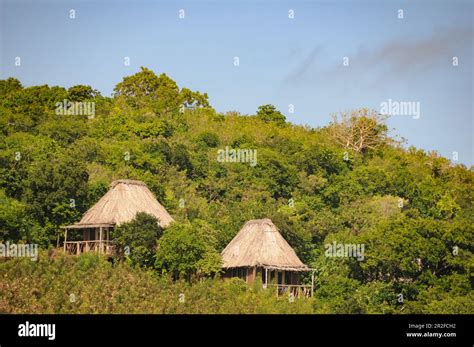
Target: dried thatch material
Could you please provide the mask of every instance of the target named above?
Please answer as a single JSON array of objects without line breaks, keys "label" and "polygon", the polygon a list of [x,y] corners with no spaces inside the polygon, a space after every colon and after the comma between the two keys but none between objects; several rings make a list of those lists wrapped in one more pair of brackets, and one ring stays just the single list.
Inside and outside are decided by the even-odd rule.
[{"label": "dried thatch material", "polygon": [[132,180],[116,180],[110,186],[110,190],[92,207],[88,210],[80,221],[71,226],[73,228],[83,228],[110,225],[119,225],[125,222],[131,221],[138,212],[146,212],[158,218],[160,226],[165,227],[172,223],[173,219],[162,205],[158,202],[153,194],[143,182]]},{"label": "dried thatch material", "polygon": [[282,236],[270,219],[262,219],[247,221],[240,231],[227,246],[222,252],[223,268],[252,267],[257,266],[282,270],[297,271],[308,271],[309,269],[306,265],[302,263],[292,248]]}]

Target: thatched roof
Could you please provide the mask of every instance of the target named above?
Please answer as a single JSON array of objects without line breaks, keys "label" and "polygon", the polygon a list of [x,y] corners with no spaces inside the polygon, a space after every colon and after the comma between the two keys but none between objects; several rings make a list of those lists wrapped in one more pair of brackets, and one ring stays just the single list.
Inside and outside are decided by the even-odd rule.
[{"label": "thatched roof", "polygon": [[158,218],[160,226],[165,227],[171,223],[173,219],[162,205],[158,202],[153,194],[143,182],[132,180],[117,180],[112,183],[108,192],[93,206],[87,211],[79,222],[66,228],[82,228],[102,226],[115,226],[132,220],[138,212],[143,212],[148,213]]},{"label": "thatched roof", "polygon": [[250,267],[257,266],[283,270],[296,271],[306,271],[310,270],[306,265],[302,263],[292,248],[282,236],[270,219],[249,220],[222,252],[223,264],[223,268]]}]

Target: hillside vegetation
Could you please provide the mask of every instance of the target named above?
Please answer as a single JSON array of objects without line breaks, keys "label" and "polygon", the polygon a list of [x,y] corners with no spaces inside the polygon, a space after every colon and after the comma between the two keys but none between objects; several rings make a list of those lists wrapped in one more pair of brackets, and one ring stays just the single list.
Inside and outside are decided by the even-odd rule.
[{"label": "hillside vegetation", "polygon": [[[217,113],[209,104],[207,95],[179,87],[165,74],[159,76],[143,67],[140,73],[125,78],[116,87],[113,97],[107,98],[88,86],[61,87],[37,86],[25,88],[17,79],[0,80],[0,241],[38,243],[42,249],[54,248],[62,236],[59,226],[73,223],[104,194],[113,180],[127,178],[144,181],[177,222],[166,231],[156,230],[136,239],[128,239],[126,229],[138,230],[149,222],[146,216],[117,230],[117,238],[122,245],[134,244],[131,256],[121,254],[125,261],[106,262],[89,255],[78,257],[49,256],[43,253],[37,263],[24,258],[0,261],[0,312],[249,312],[384,313],[474,313],[474,297],[472,289],[474,172],[462,165],[454,165],[439,155],[414,148],[405,149],[389,135],[383,119],[371,110],[357,110],[335,117],[326,128],[313,128],[289,124],[280,112],[271,105],[262,105],[254,115],[241,115],[237,112]],[[206,278],[219,272],[219,254],[248,219],[271,218],[303,262],[316,269],[316,291],[313,299],[298,299],[291,303],[285,298],[277,298],[254,286],[247,288],[240,279],[229,282]],[[363,259],[325,256],[325,244],[363,244],[365,251]],[[257,162],[220,162],[217,151],[229,149],[257,150]],[[58,103],[75,102],[94,102],[94,115],[58,112]],[[181,292],[187,298],[184,305],[175,299]],[[68,301],[71,292],[78,298],[74,306]]]},{"label": "hillside vegetation", "polygon": [[127,263],[120,263],[113,267],[109,262],[92,254],[85,254],[78,257],[57,255],[51,260],[45,252],[38,263],[34,263],[27,259],[0,262],[0,271],[2,278],[0,285],[0,313],[108,313],[135,314],[152,313],[159,314],[232,313],[236,314],[303,313],[313,313],[311,300],[302,298],[292,302],[287,298],[277,298],[274,291],[266,291],[257,282],[250,287],[239,279],[224,281],[217,279],[207,279],[191,284],[183,280],[175,281],[141,269],[131,268]]}]

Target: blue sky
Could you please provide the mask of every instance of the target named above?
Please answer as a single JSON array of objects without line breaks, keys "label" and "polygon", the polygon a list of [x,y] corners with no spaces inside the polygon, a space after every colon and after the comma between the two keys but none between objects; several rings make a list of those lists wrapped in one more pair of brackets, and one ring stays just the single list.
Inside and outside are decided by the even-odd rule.
[{"label": "blue sky", "polygon": [[[474,35],[473,24],[474,10],[472,1],[230,1],[223,3],[211,1],[50,1],[0,0],[0,78],[17,77],[25,86],[45,84],[68,87],[77,84],[88,84],[108,95],[123,77],[137,72],[140,66],[146,66],[158,73],[165,72],[181,86],[209,93],[211,105],[221,112],[236,110],[244,114],[254,113],[259,105],[270,103],[276,105],[293,123],[323,126],[329,123],[331,114],[361,107],[380,109],[380,103],[387,100],[420,102],[421,115],[418,120],[406,115],[392,116],[388,126],[396,129],[393,133],[407,138],[408,144],[427,150],[435,150],[450,159],[458,151],[459,162],[469,165],[474,164],[473,126]],[[69,19],[70,8],[76,11],[76,19]],[[185,19],[179,19],[179,9],[185,9]],[[452,57],[458,57],[459,66],[452,66]],[[289,9],[294,10],[294,19],[287,18]],[[404,19],[398,19],[398,9],[403,9]],[[15,57],[21,57],[21,66],[15,66]],[[124,66],[124,57],[130,57],[130,66]],[[349,57],[349,66],[343,66],[343,57]],[[234,67],[234,57],[239,57],[240,65]],[[289,113],[289,104],[294,105],[294,113]]]}]

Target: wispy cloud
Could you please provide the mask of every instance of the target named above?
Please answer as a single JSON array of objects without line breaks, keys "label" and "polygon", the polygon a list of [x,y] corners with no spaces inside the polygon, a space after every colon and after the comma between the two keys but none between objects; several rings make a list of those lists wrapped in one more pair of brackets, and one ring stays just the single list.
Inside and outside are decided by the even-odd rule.
[{"label": "wispy cloud", "polygon": [[322,51],[322,46],[316,46],[305,58],[298,66],[295,70],[290,73],[286,78],[286,82],[300,81],[309,73],[310,73],[319,55]]},{"label": "wispy cloud", "polygon": [[318,46],[311,51],[294,70],[287,75],[284,81],[285,85],[297,85],[304,86],[310,83],[313,84],[323,80],[327,83],[339,83],[343,84],[349,80],[357,79],[359,85],[371,88],[377,88],[388,80],[394,83],[401,81],[405,78],[411,76],[415,73],[420,74],[442,64],[450,64],[452,57],[462,53],[466,49],[471,49],[473,36],[472,28],[466,27],[454,27],[444,30],[438,29],[429,36],[421,39],[398,38],[388,41],[384,44],[372,48],[362,47],[349,56],[350,64],[346,67],[342,65],[342,57],[335,57],[329,65],[316,64],[317,60],[328,59],[324,54],[324,47]]}]

